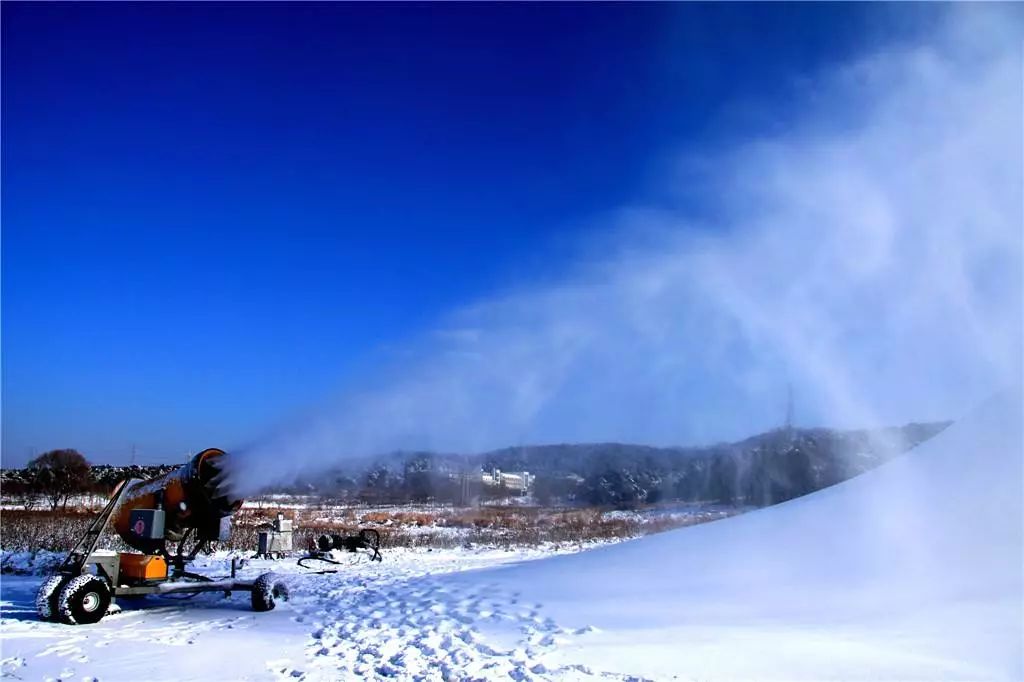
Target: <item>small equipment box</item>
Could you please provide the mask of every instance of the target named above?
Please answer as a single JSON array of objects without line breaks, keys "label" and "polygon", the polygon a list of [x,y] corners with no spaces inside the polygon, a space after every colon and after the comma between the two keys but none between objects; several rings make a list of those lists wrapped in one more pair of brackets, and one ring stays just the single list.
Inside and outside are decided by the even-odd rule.
[{"label": "small equipment box", "polygon": [[130,513],[130,528],[132,533],[137,537],[147,539],[162,540],[164,536],[165,512],[161,509],[133,509]]},{"label": "small equipment box", "polygon": [[164,580],[168,577],[168,568],[164,557],[132,553],[119,553],[119,568],[120,578],[131,581]]},{"label": "small equipment box", "polygon": [[282,556],[293,549],[292,538],[292,521],[284,518],[283,514],[279,513],[271,528],[258,532],[258,549],[257,556],[263,557]]}]

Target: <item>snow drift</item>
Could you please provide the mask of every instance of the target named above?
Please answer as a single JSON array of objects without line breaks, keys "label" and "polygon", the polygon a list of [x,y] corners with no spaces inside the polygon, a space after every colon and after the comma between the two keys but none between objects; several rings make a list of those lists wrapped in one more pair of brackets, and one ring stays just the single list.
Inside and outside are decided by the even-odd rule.
[{"label": "snow drift", "polygon": [[555,662],[659,678],[730,679],[1022,679],[1022,619],[1021,390],[1001,394],[930,441],[901,458],[853,480],[773,508],[586,553],[451,578],[460,588],[487,581],[495,592],[518,593],[523,601],[536,602],[563,627],[597,626],[598,630],[558,649]]}]

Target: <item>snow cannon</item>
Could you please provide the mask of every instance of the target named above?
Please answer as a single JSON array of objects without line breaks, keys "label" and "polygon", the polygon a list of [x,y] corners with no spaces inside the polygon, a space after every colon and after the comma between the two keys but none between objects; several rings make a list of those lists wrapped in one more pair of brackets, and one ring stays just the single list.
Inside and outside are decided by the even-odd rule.
[{"label": "snow cannon", "polygon": [[[105,614],[117,611],[116,598],[174,594],[188,597],[200,592],[223,592],[227,598],[234,591],[250,591],[252,608],[258,612],[274,609],[277,599],[288,600],[288,588],[274,573],[265,573],[254,580],[236,579],[236,563],[232,559],[230,576],[217,579],[185,570],[201,551],[208,551],[212,541],[227,539],[231,516],[243,503],[228,493],[223,481],[222,466],[227,455],[223,450],[212,448],[201,452],[188,463],[162,476],[146,481],[128,479],[118,484],[110,500],[69,552],[67,558],[41,586],[36,599],[37,612],[42,619],[73,624],[97,623]],[[138,552],[120,552],[98,549],[102,538],[111,525],[124,543]],[[174,543],[173,554],[168,543]]]},{"label": "snow cannon", "polygon": [[146,554],[160,554],[167,541],[181,542],[191,530],[199,541],[226,540],[231,515],[241,507],[242,501],[231,497],[221,486],[224,451],[216,448],[210,448],[199,453],[188,463],[160,477],[131,484],[112,518],[113,527],[126,544]]}]

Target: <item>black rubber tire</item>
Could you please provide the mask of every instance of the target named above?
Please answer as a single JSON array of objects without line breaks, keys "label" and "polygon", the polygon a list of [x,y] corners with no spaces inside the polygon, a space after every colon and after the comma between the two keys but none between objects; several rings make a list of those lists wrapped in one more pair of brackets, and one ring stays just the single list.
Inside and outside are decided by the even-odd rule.
[{"label": "black rubber tire", "polygon": [[257,578],[253,585],[251,592],[251,602],[253,610],[259,612],[271,611],[275,608],[277,598],[287,602],[289,595],[287,585],[272,573],[265,573]]},{"label": "black rubber tire", "polygon": [[48,577],[42,584],[37,593],[35,602],[36,610],[41,620],[53,622],[58,620],[59,608],[59,599],[64,586],[71,580],[71,576],[60,574]]},{"label": "black rubber tire", "polygon": [[97,622],[106,614],[111,602],[111,593],[106,581],[94,575],[88,574],[83,574],[72,579],[62,590],[59,602],[59,613],[61,621],[68,624],[92,624]]}]

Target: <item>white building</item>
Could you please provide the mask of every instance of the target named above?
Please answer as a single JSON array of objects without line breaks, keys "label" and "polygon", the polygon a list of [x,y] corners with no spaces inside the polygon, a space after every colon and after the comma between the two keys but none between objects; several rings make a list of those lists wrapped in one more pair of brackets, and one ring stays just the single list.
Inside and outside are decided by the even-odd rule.
[{"label": "white building", "polygon": [[496,486],[503,486],[510,490],[515,490],[524,494],[528,493],[536,477],[527,472],[504,472],[499,469],[494,469],[489,473],[484,471],[481,475],[482,481],[485,485]]}]

